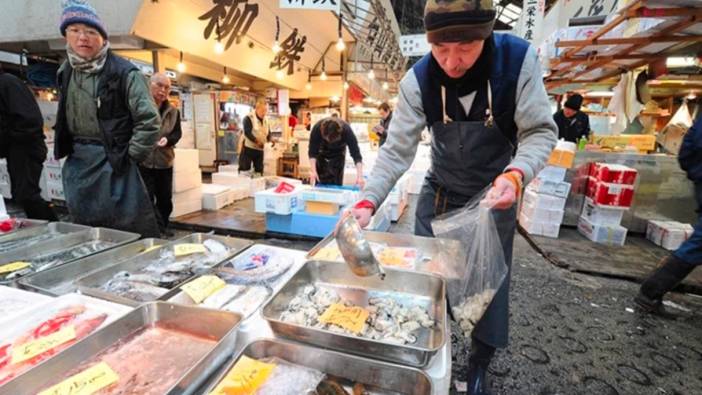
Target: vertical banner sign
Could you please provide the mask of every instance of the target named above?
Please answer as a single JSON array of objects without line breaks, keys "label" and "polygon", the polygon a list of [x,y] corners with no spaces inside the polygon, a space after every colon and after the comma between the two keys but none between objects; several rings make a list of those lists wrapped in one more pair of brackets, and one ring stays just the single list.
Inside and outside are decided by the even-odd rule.
[{"label": "vertical banner sign", "polygon": [[539,45],[542,39],[543,24],[545,8],[545,0],[525,0],[523,3],[523,8],[519,23],[518,30],[520,36],[531,43],[537,46]]},{"label": "vertical banner sign", "polygon": [[280,8],[293,8],[311,10],[330,10],[339,13],[340,11],[341,0],[280,0],[279,3]]}]

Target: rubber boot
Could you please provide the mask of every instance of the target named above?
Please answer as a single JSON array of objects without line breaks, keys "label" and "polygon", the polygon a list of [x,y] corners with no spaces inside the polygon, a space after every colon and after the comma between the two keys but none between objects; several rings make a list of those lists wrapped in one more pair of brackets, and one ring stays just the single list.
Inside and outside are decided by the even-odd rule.
[{"label": "rubber boot", "polygon": [[638,307],[645,312],[654,314],[669,318],[676,316],[667,312],[663,305],[663,296],[677,286],[695,267],[679,259],[672,255],[669,255],[661,261],[659,266],[642,284],[639,293],[634,299]]},{"label": "rubber boot", "polygon": [[490,395],[489,387],[486,381],[486,377],[489,365],[495,353],[495,348],[484,343],[476,339],[473,339],[469,359],[467,381],[467,395]]}]

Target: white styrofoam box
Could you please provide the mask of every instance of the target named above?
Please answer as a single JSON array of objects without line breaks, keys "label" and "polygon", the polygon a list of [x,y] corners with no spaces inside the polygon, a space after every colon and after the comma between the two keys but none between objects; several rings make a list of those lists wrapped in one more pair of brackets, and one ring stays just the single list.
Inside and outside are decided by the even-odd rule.
[{"label": "white styrofoam box", "polygon": [[234,185],[230,186],[231,190],[232,200],[236,201],[252,197],[252,195],[250,191],[250,187],[247,185]]},{"label": "white styrofoam box", "polygon": [[406,173],[407,177],[406,183],[406,187],[409,194],[419,194],[421,191],[427,171],[425,170],[411,170]]},{"label": "white styrofoam box", "polygon": [[47,181],[62,182],[62,168],[57,166],[49,165],[44,165],[45,172],[47,179]]},{"label": "white styrofoam box", "polygon": [[559,210],[539,208],[530,203],[524,203],[521,207],[521,213],[528,217],[536,222],[543,222],[556,223],[560,225],[563,221],[565,210]]},{"label": "white styrofoam box", "polygon": [[236,164],[232,165],[220,165],[218,168],[218,172],[225,173],[238,173],[239,166]]},{"label": "white styrofoam box", "polygon": [[519,217],[519,223],[529,234],[542,236],[554,238],[558,238],[560,230],[560,222],[553,222],[533,220],[522,212]]},{"label": "white styrofoam box", "polygon": [[688,234],[684,228],[674,228],[670,229],[666,229],[663,235],[661,243],[661,247],[671,251],[677,250],[688,238]]},{"label": "white styrofoam box", "polygon": [[623,246],[625,242],[627,233],[627,229],[619,225],[599,225],[593,224],[586,218],[580,215],[577,228],[579,232],[592,241],[597,243],[616,246]]},{"label": "white styrofoam box", "polygon": [[236,186],[245,185],[250,188],[250,177],[245,177],[235,173],[224,172],[212,173],[212,183],[221,185]]},{"label": "white styrofoam box", "polygon": [[549,195],[542,194],[538,194],[529,189],[525,190],[523,200],[524,204],[528,204],[533,206],[538,209],[557,210],[564,210],[566,202],[566,198]]},{"label": "white styrofoam box", "polygon": [[173,218],[202,210],[202,192],[201,187],[197,187],[174,194],[172,199],[174,208],[170,218]]},{"label": "white styrofoam box", "polygon": [[276,187],[282,182],[295,186],[302,186],[303,182],[300,180],[292,178],[279,176],[270,176],[265,178],[265,189],[268,189]]},{"label": "white styrofoam box", "polygon": [[49,198],[53,200],[65,200],[65,195],[64,193],[63,182],[47,181],[47,190]]},{"label": "white styrofoam box", "polygon": [[657,245],[660,246],[662,242],[663,226],[667,221],[655,220],[649,220],[647,224],[646,235],[647,239]]},{"label": "white styrofoam box", "polygon": [[542,195],[544,194],[563,198],[567,198],[570,191],[571,185],[570,183],[562,182],[556,182],[540,178],[536,178],[527,185],[526,189]]},{"label": "white styrofoam box", "polygon": [[258,192],[266,190],[266,178],[262,177],[259,177],[255,178],[251,178],[250,181],[250,191],[251,195],[253,195]]},{"label": "white styrofoam box", "polygon": [[694,229],[690,224],[686,224],[675,221],[649,220],[647,226],[646,237],[655,244],[660,246],[669,250],[675,250],[679,248],[681,244],[691,236]]},{"label": "white styrofoam box", "polygon": [[592,224],[609,226],[620,225],[625,211],[629,209],[625,207],[603,206],[595,204],[592,199],[586,197],[581,214],[584,217]]},{"label": "white styrofoam box", "polygon": [[276,193],[274,189],[268,189],[270,190],[260,191],[254,194],[255,202],[255,211],[258,213],[271,213],[279,215],[288,215],[297,209],[299,201],[300,192],[296,191],[285,193]]},{"label": "white styrofoam box", "polygon": [[174,160],[174,164],[173,169],[174,173],[193,173],[195,170],[200,171],[199,164],[199,150],[195,149],[175,148],[174,151],[175,155]]},{"label": "white styrofoam box", "polygon": [[193,171],[189,172],[174,172],[173,177],[173,193],[179,193],[196,188],[202,187],[202,175],[199,168],[198,168]]},{"label": "white styrofoam box", "polygon": [[202,207],[206,210],[218,210],[234,202],[231,187],[225,185],[211,184],[202,184]]},{"label": "white styrofoam box", "polygon": [[563,167],[551,166],[546,166],[538,173],[537,178],[554,182],[564,182],[567,170],[567,169]]},{"label": "white styrofoam box", "polygon": [[304,201],[313,201],[333,203],[344,206],[345,205],[352,204],[355,200],[356,194],[351,191],[338,189],[318,188],[308,188],[310,189],[303,190],[300,197]]}]

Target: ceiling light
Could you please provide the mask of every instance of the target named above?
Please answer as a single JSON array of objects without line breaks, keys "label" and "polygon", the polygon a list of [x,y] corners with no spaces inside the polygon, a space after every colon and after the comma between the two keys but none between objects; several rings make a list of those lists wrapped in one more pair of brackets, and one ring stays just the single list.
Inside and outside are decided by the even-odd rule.
[{"label": "ceiling light", "polygon": [[278,41],[275,41],[272,48],[273,53],[275,54],[279,53],[282,49],[279,44]]},{"label": "ceiling light", "polygon": [[368,74],[368,78],[371,80],[374,80],[375,79],[375,75],[374,70],[371,69]]},{"label": "ceiling light", "polygon": [[342,38],[339,38],[336,44],[336,48],[339,52],[343,51],[346,47],[344,42]]},{"label": "ceiling light", "polygon": [[224,53],[225,49],[225,45],[218,40],[217,40],[214,47],[214,52],[219,55],[220,54]]},{"label": "ceiling light", "polygon": [[328,78],[328,77],[325,71],[322,71],[321,76],[320,74],[320,78],[322,81],[326,81]]},{"label": "ceiling light", "polygon": [[349,89],[350,86],[348,82],[346,81],[344,81],[343,86],[344,89]]},{"label": "ceiling light", "polygon": [[387,82],[383,82],[382,86],[383,90],[388,90],[389,88],[389,86]]},{"label": "ceiling light", "polygon": [[276,77],[278,80],[282,80],[284,77],[284,72],[282,70],[278,70],[276,73]]},{"label": "ceiling light", "polygon": [[231,80],[230,79],[227,72],[227,69],[228,68],[224,67],[224,74],[222,80],[223,83],[225,84],[229,84]]},{"label": "ceiling light", "polygon": [[184,62],[183,61],[183,53],[181,50],[180,55],[179,62],[176,67],[177,71],[180,73],[184,73],[186,70],[186,66]]}]

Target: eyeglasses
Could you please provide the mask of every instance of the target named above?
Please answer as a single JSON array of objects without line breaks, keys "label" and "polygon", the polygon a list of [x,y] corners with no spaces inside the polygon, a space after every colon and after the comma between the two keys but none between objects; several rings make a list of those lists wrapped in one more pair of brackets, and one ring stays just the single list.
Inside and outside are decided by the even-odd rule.
[{"label": "eyeglasses", "polygon": [[82,35],[86,36],[87,38],[92,39],[96,38],[100,36],[100,34],[97,30],[93,29],[81,29],[73,27],[69,27],[66,31],[67,35],[73,36],[75,37],[79,37]]}]

